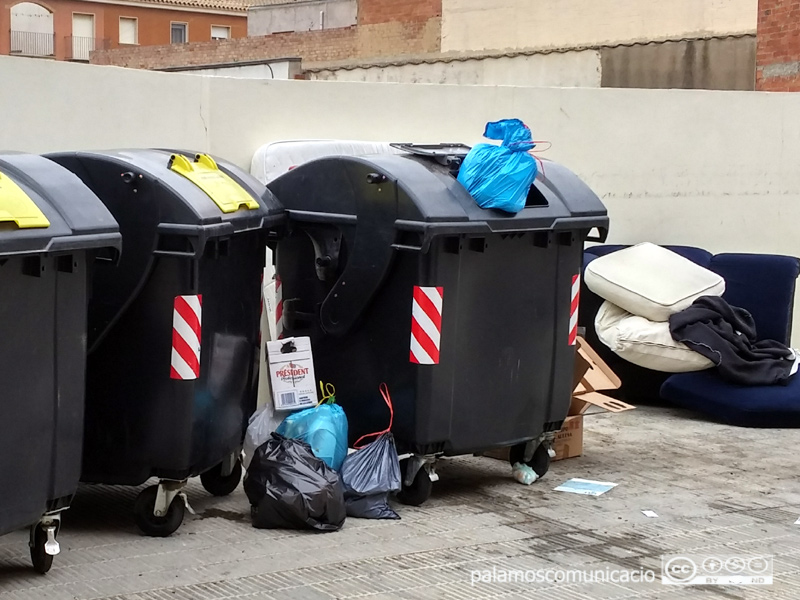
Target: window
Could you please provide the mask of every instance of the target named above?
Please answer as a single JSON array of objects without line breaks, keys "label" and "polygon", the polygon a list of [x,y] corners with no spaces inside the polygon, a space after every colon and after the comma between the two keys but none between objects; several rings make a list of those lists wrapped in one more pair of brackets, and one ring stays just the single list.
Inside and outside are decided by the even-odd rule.
[{"label": "window", "polygon": [[138,18],[123,17],[119,17],[119,44],[135,45],[138,44]]},{"label": "window", "polygon": [[90,14],[85,14],[73,13],[72,37],[71,38],[72,53],[70,59],[75,60],[88,61],[91,52],[95,50],[95,34],[94,30],[95,26],[94,15]]},{"label": "window", "polygon": [[28,56],[54,56],[54,38],[53,15],[48,9],[30,2],[22,2],[12,7],[10,13],[11,42],[10,47],[11,53]]},{"label": "window", "polygon": [[187,29],[188,27],[186,23],[176,23],[172,22],[171,25],[171,43],[176,44],[187,43]]},{"label": "window", "polygon": [[213,25],[211,27],[211,39],[214,40],[230,39],[230,27]]}]

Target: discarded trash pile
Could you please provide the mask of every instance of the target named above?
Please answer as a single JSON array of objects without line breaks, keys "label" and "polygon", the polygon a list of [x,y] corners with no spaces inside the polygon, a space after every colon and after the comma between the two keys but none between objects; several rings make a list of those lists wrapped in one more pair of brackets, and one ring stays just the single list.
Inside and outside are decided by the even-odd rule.
[{"label": "discarded trash pile", "polygon": [[[288,413],[273,432],[273,426],[277,422],[275,406],[269,402],[251,418],[246,434],[244,462],[247,466],[244,482],[244,488],[251,505],[253,525],[259,528],[307,528],[325,532],[341,529],[346,516],[379,519],[400,519],[388,503],[388,495],[401,489],[399,461],[392,434],[393,408],[388,389],[384,384],[380,390],[389,410],[389,425],[385,430],[364,436],[355,443],[353,451],[348,454],[348,425],[345,413],[337,403],[333,386],[320,383],[321,399],[312,407]],[[305,396],[316,403],[316,393],[307,391],[313,378],[313,362],[308,339],[287,339],[267,343],[281,358],[299,356],[291,361],[292,369],[291,384],[287,387],[282,365],[270,355],[272,389],[284,389],[283,394],[304,391]],[[373,442],[361,446],[360,441],[370,437],[377,437]],[[297,347],[309,349],[298,352]]]},{"label": "discarded trash pile", "polygon": [[585,282],[588,289],[584,326],[615,355],[603,354],[622,378],[622,396],[644,402],[657,397],[703,413],[728,424],[753,427],[800,427],[800,378],[796,377],[800,355],[790,346],[795,284],[800,270],[800,261],[796,257],[761,254],[712,254],[699,248],[677,246],[668,248],[644,243],[632,247],[600,246],[587,249],[585,256]]},{"label": "discarded trash pile", "polygon": [[[674,373],[663,388],[742,425],[800,421],[797,356],[787,345],[798,260],[760,261],[747,277],[769,272],[761,286],[785,300],[767,311],[733,302],[758,296],[726,288],[726,277],[650,243],[586,259],[585,242],[605,242],[610,219],[599,197],[567,168],[532,155],[537,144],[525,123],[512,119],[488,123],[483,136],[500,144],[401,144],[306,142],[304,148],[281,146],[292,158],[280,160],[258,151],[259,172],[277,174],[260,182],[230,163],[202,154],[163,150],[68,152],[44,156],[0,154],[0,366],[5,385],[0,449],[31,460],[0,463],[0,534],[30,526],[34,568],[46,573],[59,549],[56,535],[79,482],[137,486],[157,477],[135,500],[134,521],[145,535],[165,537],[178,530],[189,507],[183,488],[193,476],[215,497],[231,494],[243,480],[254,527],[337,532],[349,518],[400,519],[392,500],[417,507],[429,499],[442,458],[484,454],[508,460],[512,478],[528,486],[545,476],[552,461],[582,455],[584,417],[602,410],[620,412],[635,408],[615,398],[622,382],[598,351],[603,343],[632,365]],[[604,300],[589,328],[578,326],[582,281]],[[608,492],[615,483],[572,478],[558,490],[594,496]],[[304,149],[314,160],[297,160]]]}]

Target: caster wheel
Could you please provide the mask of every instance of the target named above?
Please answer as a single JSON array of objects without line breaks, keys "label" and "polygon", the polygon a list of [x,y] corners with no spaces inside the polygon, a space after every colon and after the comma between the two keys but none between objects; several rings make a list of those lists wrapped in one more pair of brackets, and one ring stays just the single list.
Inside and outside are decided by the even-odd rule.
[{"label": "caster wheel", "polygon": [[[541,443],[536,449],[530,461],[526,464],[535,471],[539,478],[543,477],[547,473],[549,469],[551,459],[545,444]],[[526,444],[518,444],[510,448],[509,457],[509,461],[512,466],[517,463],[524,462],[525,448]]]},{"label": "caster wheel", "polygon": [[[397,499],[403,504],[411,506],[420,506],[430,497],[433,483],[430,479],[426,469],[422,466],[415,476],[410,486],[407,486],[403,483],[401,491],[397,495]],[[404,460],[401,464],[401,480],[405,481],[405,473],[410,460]]]},{"label": "caster wheel", "polygon": [[178,496],[174,498],[165,516],[161,517],[153,515],[157,493],[159,486],[155,485],[147,488],[140,493],[136,500],[134,507],[134,513],[136,524],[144,534],[153,537],[168,537],[180,527],[185,515],[185,504],[182,498]]},{"label": "caster wheel", "polygon": [[45,544],[47,540],[47,535],[45,530],[40,524],[34,525],[33,544],[30,548],[30,554],[34,570],[40,574],[46,574],[52,567],[54,556],[47,553],[45,549]]},{"label": "caster wheel", "polygon": [[238,486],[242,477],[242,467],[241,462],[237,459],[232,471],[228,476],[222,476],[222,464],[218,464],[200,475],[201,484],[207,492],[215,496],[226,496],[232,493]]}]

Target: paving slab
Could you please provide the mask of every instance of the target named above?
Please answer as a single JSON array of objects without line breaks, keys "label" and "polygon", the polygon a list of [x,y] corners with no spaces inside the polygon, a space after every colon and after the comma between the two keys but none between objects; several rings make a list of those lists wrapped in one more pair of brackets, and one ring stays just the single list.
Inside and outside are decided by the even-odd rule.
[{"label": "paving slab", "polygon": [[[140,536],[130,513],[139,488],[82,486],[72,508],[65,514],[60,539],[62,550],[48,576],[36,575],[29,566],[26,531],[0,537],[0,600],[326,600],[330,599],[469,600],[545,597],[556,600],[644,598],[650,600],[800,598],[800,503],[800,485],[793,451],[800,437],[795,430],[750,430],[715,424],[688,411],[659,407],[640,407],[634,411],[613,415],[594,415],[586,419],[583,457],[553,463],[547,476],[530,487],[512,481],[508,465],[495,459],[468,456],[442,461],[431,500],[419,508],[396,505],[401,521],[348,520],[340,532],[324,534],[251,528],[247,501],[241,489],[226,498],[210,498],[196,481],[187,486],[189,502],[197,515],[188,515],[180,530],[166,540]],[[774,583],[770,586],[667,586],[660,581],[663,555],[774,557]],[[599,498],[556,492],[554,487],[573,477],[610,481],[620,484]],[[642,573],[653,570],[653,582],[602,580],[620,573]],[[658,518],[646,518],[642,510],[656,511]]]}]

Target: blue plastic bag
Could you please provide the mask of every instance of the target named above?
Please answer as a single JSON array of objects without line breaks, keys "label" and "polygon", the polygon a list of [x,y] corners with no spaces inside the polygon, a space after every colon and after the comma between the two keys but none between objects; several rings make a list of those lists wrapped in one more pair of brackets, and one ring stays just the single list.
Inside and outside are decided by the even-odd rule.
[{"label": "blue plastic bag", "polygon": [[484,138],[502,140],[501,145],[481,144],[474,146],[464,160],[459,170],[458,180],[482,208],[492,208],[515,214],[524,208],[529,190],[537,174],[537,164],[535,159],[527,152],[536,146],[532,140],[530,129],[521,121],[516,118],[487,123]]},{"label": "blue plastic bag", "polygon": [[325,462],[329,466],[338,472],[347,454],[348,428],[347,418],[343,410],[337,403],[323,403],[315,407],[289,414],[279,426],[275,432],[287,438],[301,440],[310,446],[314,455]]}]

